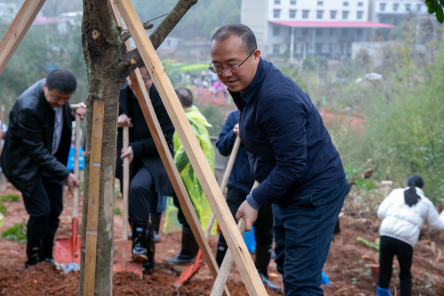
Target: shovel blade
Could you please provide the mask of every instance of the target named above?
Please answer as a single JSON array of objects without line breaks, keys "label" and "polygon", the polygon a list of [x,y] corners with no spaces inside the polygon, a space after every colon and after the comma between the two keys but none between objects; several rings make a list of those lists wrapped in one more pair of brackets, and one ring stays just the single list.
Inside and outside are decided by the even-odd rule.
[{"label": "shovel blade", "polygon": [[194,262],[182,273],[172,286],[177,289],[179,288],[191,279],[194,275],[200,268],[202,265],[202,259],[203,255],[200,249],[199,249]]},{"label": "shovel blade", "polygon": [[140,276],[141,280],[142,278],[142,273],[143,275],[142,268],[143,267],[141,262],[120,262],[113,265],[113,272],[131,272]]},{"label": "shovel blade", "polygon": [[81,242],[81,238],[79,235],[77,238],[77,242],[74,251],[73,248],[72,239],[62,239],[56,240],[55,245],[55,252],[54,261],[57,263],[67,264],[70,263],[80,264],[80,260],[81,256],[80,251]]}]

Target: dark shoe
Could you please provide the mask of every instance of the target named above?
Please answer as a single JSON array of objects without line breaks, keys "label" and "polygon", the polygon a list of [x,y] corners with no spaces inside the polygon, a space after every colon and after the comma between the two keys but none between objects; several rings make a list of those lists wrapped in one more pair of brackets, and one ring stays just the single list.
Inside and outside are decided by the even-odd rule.
[{"label": "dark shoe", "polygon": [[28,241],[27,245],[27,249],[26,249],[28,260],[29,261],[25,262],[25,266],[26,268],[32,265],[36,265],[40,263],[42,261],[40,255],[41,257],[41,246],[40,242],[29,243]]},{"label": "dark shoe", "polygon": [[282,288],[271,283],[269,279],[264,275],[260,273],[259,274],[259,275],[264,285],[268,286],[269,287],[274,291],[276,291],[281,289]]},{"label": "dark shoe", "polygon": [[42,244],[41,255],[42,261],[45,261],[50,263],[54,263],[53,256],[53,250],[54,240],[54,236],[49,236],[42,240]]},{"label": "dark shoe", "polygon": [[159,233],[161,219],[161,215],[152,215],[151,213],[151,223],[153,231],[153,238],[155,243],[159,242],[160,240],[158,233]]},{"label": "dark shoe", "polygon": [[181,252],[177,255],[171,258],[166,258],[165,260],[174,264],[178,264],[189,263],[194,262],[195,256],[197,255],[198,249],[198,245],[196,240],[193,235],[192,231],[185,228],[183,228],[182,243],[182,247]]},{"label": "dark shoe", "polygon": [[218,244],[217,247],[216,254],[216,258],[215,258],[217,263],[219,267],[221,267],[223,260],[228,249],[226,245]]},{"label": "dark shoe", "polygon": [[148,259],[146,244],[147,234],[147,223],[145,222],[133,222],[132,225],[132,242],[133,240],[132,249],[132,261],[135,262],[146,262]]}]

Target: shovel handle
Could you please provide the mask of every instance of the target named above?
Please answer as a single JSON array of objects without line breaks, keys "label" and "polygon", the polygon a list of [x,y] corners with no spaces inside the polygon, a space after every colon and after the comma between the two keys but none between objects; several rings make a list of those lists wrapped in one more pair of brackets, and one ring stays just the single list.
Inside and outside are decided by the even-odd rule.
[{"label": "shovel handle", "polygon": [[[210,296],[219,296],[223,294],[226,283],[234,261],[230,250],[228,249],[226,253],[218,274],[215,280]],[[246,225],[245,220],[242,216],[238,223],[238,228],[243,238],[245,230]],[[256,180],[250,192],[251,193],[254,189],[260,185]]]},{"label": "shovel handle", "polygon": [[[80,127],[81,125],[80,120],[80,116],[76,113],[75,120],[75,146],[74,167],[74,175],[75,175],[78,180],[79,178],[79,162],[80,138]],[[73,198],[73,218],[77,218],[78,216],[78,197],[79,191],[77,187],[74,187]]]},{"label": "shovel handle", "polygon": [[[231,271],[234,260],[231,253],[229,249],[228,249],[226,253],[218,274],[215,280],[210,296],[220,296],[223,294],[226,283],[229,275]],[[241,218],[238,223],[238,228],[242,236],[243,237],[245,230],[245,222],[244,218]]]},{"label": "shovel handle", "polygon": [[[123,186],[123,198],[122,221],[122,240],[127,240],[128,234],[128,206],[129,184],[129,161],[127,156],[123,160],[123,184],[120,185]],[[123,130],[123,148],[126,153],[129,145],[129,127],[124,125]]]},{"label": "shovel handle", "polygon": [[[221,192],[224,193],[227,184],[236,158],[238,153],[239,148],[241,143],[241,140],[239,136],[237,136],[234,144],[232,150],[226,169],[221,183],[220,188]],[[213,211],[212,213],[206,228],[205,235],[206,239],[208,239],[210,235],[215,219],[215,216]]]}]

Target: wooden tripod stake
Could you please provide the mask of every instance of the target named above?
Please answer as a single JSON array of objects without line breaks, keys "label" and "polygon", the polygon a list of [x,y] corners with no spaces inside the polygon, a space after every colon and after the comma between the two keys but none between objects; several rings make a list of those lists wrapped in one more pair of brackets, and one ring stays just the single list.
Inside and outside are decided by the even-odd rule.
[{"label": "wooden tripod stake", "polygon": [[[250,295],[267,295],[265,288],[253,263],[252,259],[222,194],[212,171],[208,163],[175,92],[173,87],[159,58],[150,40],[147,35],[137,14],[129,0],[116,0],[116,3],[132,37],[136,44],[140,54],[159,92],[165,106],[187,154],[214,213],[238,268],[248,291]],[[199,236],[195,239],[201,239]],[[205,239],[203,243],[207,243]]]},{"label": "wooden tripod stake", "polygon": [[92,124],[91,143],[90,156],[89,171],[88,206],[86,232],[84,284],[83,296],[94,296],[96,260],[97,236],[98,222],[99,202],[101,174],[101,165],[102,143],[104,116],[104,102],[100,101],[94,101]]}]

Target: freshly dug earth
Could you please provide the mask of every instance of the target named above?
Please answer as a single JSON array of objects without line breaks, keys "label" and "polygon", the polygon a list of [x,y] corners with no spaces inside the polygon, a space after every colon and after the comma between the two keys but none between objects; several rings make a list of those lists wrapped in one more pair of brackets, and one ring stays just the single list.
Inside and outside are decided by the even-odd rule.
[{"label": "freshly dug earth", "polygon": [[[346,216],[341,218],[341,234],[336,236],[331,248],[324,270],[330,278],[330,286],[323,286],[326,295],[357,295],[362,296],[375,295],[376,285],[371,276],[370,265],[377,263],[377,252],[355,240],[359,236],[373,242],[378,236],[379,219],[359,219]],[[78,294],[79,272],[62,274],[52,265],[45,262],[24,271],[25,253],[25,244],[6,240],[0,238],[0,295],[24,296],[37,295],[58,295],[69,296]],[[181,233],[164,234],[160,233],[160,243],[156,244],[156,261],[158,265],[152,272],[141,279],[130,273],[114,273],[113,278],[113,295],[209,295],[213,284],[213,280],[206,265],[201,268],[192,280],[177,291],[171,286],[178,277],[178,270],[164,261],[165,257],[171,257],[180,251]],[[444,295],[444,258],[441,258],[444,242],[444,233],[425,227],[422,232],[421,240],[415,248],[412,271],[413,275],[413,295]],[[19,202],[4,202],[9,209],[5,216],[5,224],[2,231],[28,218],[21,197]],[[61,222],[56,238],[67,238],[71,236],[72,196],[65,191],[64,200],[64,210],[60,218]],[[228,286],[232,296],[248,295],[237,268],[234,266],[229,278]],[[121,215],[115,215],[114,263],[119,262],[121,251],[120,247],[122,219]],[[272,282],[282,287],[282,277],[277,273],[273,259],[269,268]],[[391,287],[392,295],[399,295],[397,276],[400,272],[396,261]],[[210,238],[210,245],[215,252],[218,237],[214,236]],[[284,295],[282,291],[275,292],[268,290],[269,295]],[[121,208],[122,200],[116,199],[115,206]],[[20,195],[15,189],[9,188],[7,192]],[[183,271],[188,266],[180,266]],[[81,215],[81,204],[79,210]]]}]

